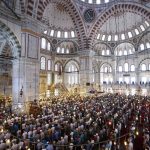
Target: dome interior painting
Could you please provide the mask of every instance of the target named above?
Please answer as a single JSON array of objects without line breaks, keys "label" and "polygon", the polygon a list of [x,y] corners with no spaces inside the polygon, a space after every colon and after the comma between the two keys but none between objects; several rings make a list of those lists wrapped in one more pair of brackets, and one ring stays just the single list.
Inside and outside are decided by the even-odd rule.
[{"label": "dome interior painting", "polygon": [[43,15],[43,18],[49,23],[49,27],[52,28],[64,30],[72,30],[74,29],[74,25],[72,20],[70,16],[66,10],[65,6],[63,4],[59,3],[50,3],[46,8]]}]

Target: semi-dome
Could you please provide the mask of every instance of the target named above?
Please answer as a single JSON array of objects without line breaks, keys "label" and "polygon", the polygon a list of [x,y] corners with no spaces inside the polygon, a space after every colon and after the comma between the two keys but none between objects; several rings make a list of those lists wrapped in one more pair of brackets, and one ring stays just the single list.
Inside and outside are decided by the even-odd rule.
[{"label": "semi-dome", "polygon": [[57,29],[68,30],[74,29],[74,25],[72,20],[70,16],[66,10],[65,6],[59,3],[50,3],[46,8],[43,14],[43,19],[44,19],[49,23],[49,27],[52,27]]},{"label": "semi-dome", "polygon": [[97,35],[97,39],[99,39],[103,41],[115,41],[128,39],[133,37],[148,29],[150,25],[148,21],[146,20],[141,16],[135,13],[129,12],[122,12],[119,14],[118,12],[117,15],[113,15],[107,20],[106,21],[102,26],[99,31],[99,34]]}]

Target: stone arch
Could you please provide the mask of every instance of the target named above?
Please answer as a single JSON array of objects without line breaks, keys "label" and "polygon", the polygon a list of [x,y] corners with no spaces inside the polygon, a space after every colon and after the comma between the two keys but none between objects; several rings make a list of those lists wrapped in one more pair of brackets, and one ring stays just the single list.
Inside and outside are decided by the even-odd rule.
[{"label": "stone arch", "polygon": [[69,42],[67,43],[72,43],[74,47],[74,52],[80,51],[79,50],[79,46],[77,42],[72,40],[61,40],[63,41],[59,41],[57,45],[55,47],[55,51],[57,51],[57,48],[61,46],[61,44],[65,43]]},{"label": "stone arch", "polygon": [[138,67],[139,69],[141,65],[145,60],[150,60],[150,57],[148,57],[143,59],[139,62]]},{"label": "stone arch", "polygon": [[[12,50],[13,57],[17,58],[15,57],[21,57],[21,46],[16,36],[15,35],[7,25],[0,21],[0,31],[2,34],[7,40]],[[0,53],[1,55],[1,51]]]},{"label": "stone arch", "polygon": [[64,68],[66,68],[66,65],[71,62],[75,63],[77,65],[76,68],[77,66],[79,72],[80,68],[80,65],[78,61],[74,59],[70,59],[64,64]]},{"label": "stone arch", "polygon": [[[53,3],[57,3],[61,4],[65,7],[71,18],[73,22],[76,29],[76,32],[78,36],[78,40],[80,47],[80,49],[85,47],[83,40],[86,39],[85,29],[84,26],[82,18],[80,14],[77,10],[76,6],[74,4],[71,0],[48,0],[42,1],[44,0],[39,0],[39,2],[37,6],[37,11],[36,9],[37,14],[36,18],[37,20],[41,20],[43,16],[44,11],[47,5],[48,7],[48,4]],[[34,0],[30,0],[30,2],[28,2],[27,10],[27,14],[31,16],[33,15],[34,4]]]},{"label": "stone arch", "polygon": [[113,48],[114,50],[120,45],[124,43],[126,43],[131,44],[134,48],[136,51],[136,48],[134,44],[130,41],[124,41],[117,43]]},{"label": "stone arch", "polygon": [[77,51],[79,49],[79,45],[76,41],[68,39],[60,41],[59,41],[57,45],[56,44],[56,48],[60,46],[62,44],[60,43],[67,42],[71,42],[77,47]]},{"label": "stone arch", "polygon": [[112,49],[110,45],[104,42],[98,41],[100,42],[96,42],[93,47],[93,50],[95,50],[96,46],[101,44],[107,46],[105,47],[109,49],[111,54],[112,54]]},{"label": "stone arch", "polygon": [[[117,46],[115,46],[115,48],[114,48],[114,56],[116,51],[118,50],[119,47],[122,48],[122,53],[124,52],[125,49],[127,52],[129,52],[129,49],[128,48],[129,46],[132,47],[133,49],[130,49],[133,50],[132,52],[133,52],[132,54],[135,54],[135,51],[136,51],[135,46],[131,42],[123,42],[118,44]],[[124,55],[123,53],[122,55]],[[126,54],[129,55],[129,54]],[[128,46],[128,47],[127,46]]]},{"label": "stone arch", "polygon": [[99,67],[100,73],[101,71],[101,69],[103,65],[105,65],[110,66],[113,70],[113,68],[111,64],[107,62],[103,62]]},{"label": "stone arch", "polygon": [[116,4],[111,5],[108,9],[102,12],[98,18],[98,19],[93,25],[89,35],[90,46],[92,49],[95,40],[96,38],[96,36],[99,31],[99,30],[102,26],[109,18],[117,13],[124,12],[130,12],[135,13],[142,16],[142,17],[148,21],[150,20],[150,12],[148,8],[144,6],[141,5],[141,4],[129,2],[125,3],[126,2],[122,3],[121,2]]},{"label": "stone arch", "polygon": [[[136,48],[137,48],[137,51],[139,51],[139,47],[140,47],[140,45],[144,37],[147,36],[149,34],[150,35],[150,31],[144,32],[141,37],[139,38],[138,43]],[[145,44],[144,42],[143,44]],[[145,41],[144,41],[145,42]]]}]

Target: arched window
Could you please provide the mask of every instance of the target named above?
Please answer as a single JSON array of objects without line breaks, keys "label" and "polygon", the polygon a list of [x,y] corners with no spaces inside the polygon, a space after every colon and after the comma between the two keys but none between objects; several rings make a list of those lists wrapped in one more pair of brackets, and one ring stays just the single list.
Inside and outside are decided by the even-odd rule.
[{"label": "arched window", "polygon": [[139,34],[139,30],[137,29],[135,29],[136,36],[137,35]]},{"label": "arched window", "polygon": [[141,30],[144,31],[145,31],[145,29],[143,25],[140,25]]},{"label": "arched window", "polygon": [[130,48],[129,50],[129,54],[132,54],[132,50]]},{"label": "arched window", "polygon": [[72,72],[76,71],[75,70],[75,66],[73,65],[70,67],[72,68]]},{"label": "arched window", "polygon": [[60,47],[57,47],[57,53],[60,53]]},{"label": "arched window", "polygon": [[69,63],[66,65],[66,69],[65,69],[67,73],[67,76],[68,82],[70,85],[77,84],[78,84],[79,76],[78,72],[76,71],[78,70],[75,64],[73,63]]},{"label": "arched window", "polygon": [[68,71],[71,72],[72,72],[72,65],[71,65],[68,67]]},{"label": "arched window", "polygon": [[108,41],[111,41],[111,35],[108,36]]},{"label": "arched window", "polygon": [[141,66],[141,70],[144,71],[146,71],[146,64],[142,64]]},{"label": "arched window", "polygon": [[148,41],[146,44],[147,49],[148,48],[150,48],[150,43]]},{"label": "arched window", "polygon": [[107,55],[110,55],[110,51],[108,50],[106,51]]},{"label": "arched window", "polygon": [[112,72],[112,68],[110,66],[109,71],[110,72]]},{"label": "arched window", "polygon": [[105,39],[105,35],[102,36],[102,41],[106,40]]},{"label": "arched window", "polygon": [[103,85],[104,84],[112,83],[113,81],[112,68],[110,64],[103,64],[100,69],[100,81]]},{"label": "arched window", "polygon": [[118,41],[118,35],[115,35],[115,41]]},{"label": "arched window", "polygon": [[50,36],[54,36],[54,30],[51,30],[50,35]]},{"label": "arched window", "polygon": [[71,31],[71,37],[74,38],[75,36],[75,32],[73,31]]},{"label": "arched window", "polygon": [[125,34],[121,34],[121,39],[124,40],[125,40]]},{"label": "arched window", "polygon": [[88,1],[90,4],[94,2],[91,0]]},{"label": "arched window", "polygon": [[124,71],[127,72],[129,71],[128,63],[125,63],[124,66]]},{"label": "arched window", "polygon": [[150,70],[150,63],[149,65],[149,72]]},{"label": "arched window", "polygon": [[131,70],[132,72],[135,71],[135,65],[131,65]]},{"label": "arched window", "polygon": [[127,55],[127,50],[124,50],[124,55]]},{"label": "arched window", "polygon": [[146,20],[145,23],[148,27],[150,26],[148,22]]},{"label": "arched window", "polygon": [[66,52],[68,55],[69,53],[69,49],[67,47]]},{"label": "arched window", "polygon": [[68,38],[68,32],[64,32],[64,38]]},{"label": "arched window", "polygon": [[48,60],[48,71],[52,70],[51,69],[51,65],[52,66],[51,60]]},{"label": "arched window", "polygon": [[60,38],[61,36],[61,32],[59,30],[57,33],[57,37]]},{"label": "arched window", "polygon": [[101,0],[96,0],[96,4],[100,4],[101,2]]},{"label": "arched window", "polygon": [[46,68],[46,58],[45,57],[41,57],[40,63],[41,61],[41,68],[40,66],[41,70],[45,70]]},{"label": "arched window", "polygon": [[51,44],[48,42],[47,46],[47,50],[49,50],[50,52],[51,48]]},{"label": "arched window", "polygon": [[61,50],[61,54],[62,52],[64,55],[65,49],[63,47]]},{"label": "arched window", "polygon": [[102,55],[105,55],[105,50],[102,50]]},{"label": "arched window", "polygon": [[118,72],[122,72],[122,66],[119,66],[118,70],[120,71]]},{"label": "arched window", "polygon": [[108,3],[109,1],[110,0],[105,0],[105,3]]},{"label": "arched window", "polygon": [[108,67],[105,67],[104,70],[105,73],[109,72],[108,71]]},{"label": "arched window", "polygon": [[132,38],[132,34],[133,33],[129,32],[128,33],[129,38]]},{"label": "arched window", "polygon": [[43,38],[41,40],[41,47],[42,49],[46,49],[46,40],[47,39]]},{"label": "arched window", "polygon": [[140,47],[141,50],[144,50],[145,48],[144,44],[141,44]]},{"label": "arched window", "polygon": [[122,51],[119,51],[119,56],[122,56]]},{"label": "arched window", "polygon": [[100,38],[100,34],[98,34],[97,37],[98,40]]}]

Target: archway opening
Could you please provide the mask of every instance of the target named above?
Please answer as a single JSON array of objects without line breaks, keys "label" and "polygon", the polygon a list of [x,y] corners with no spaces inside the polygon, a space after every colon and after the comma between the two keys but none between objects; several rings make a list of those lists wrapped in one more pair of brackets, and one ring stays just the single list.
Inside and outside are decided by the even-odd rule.
[{"label": "archway opening", "polygon": [[65,86],[70,90],[68,91],[76,92],[74,91],[78,89],[77,88],[79,85],[79,67],[77,63],[78,62],[73,61],[69,61],[66,65],[64,71],[65,69],[64,76],[64,80]]},{"label": "archway opening", "polygon": [[[21,80],[19,72],[19,66],[20,68],[19,61],[21,47],[19,43],[19,42],[14,34],[5,24],[0,21],[0,96],[3,100],[6,105],[9,104],[10,99],[13,102],[11,103],[13,106],[19,104],[21,96],[20,93],[21,88],[22,88],[21,84]],[[17,62],[18,66],[17,67],[15,62]]]}]

